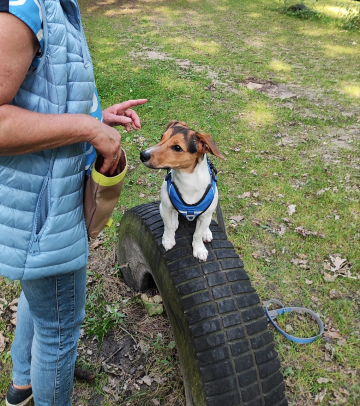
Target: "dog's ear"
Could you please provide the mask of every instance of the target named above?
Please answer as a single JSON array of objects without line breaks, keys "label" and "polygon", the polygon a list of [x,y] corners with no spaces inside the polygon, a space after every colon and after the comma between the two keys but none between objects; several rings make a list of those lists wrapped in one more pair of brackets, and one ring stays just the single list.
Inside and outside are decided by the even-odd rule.
[{"label": "dog's ear", "polygon": [[225,159],[223,155],[221,154],[212,138],[210,134],[204,134],[196,132],[196,134],[195,135],[198,141],[198,152],[203,153],[201,154],[210,153],[222,159]]},{"label": "dog's ear", "polygon": [[188,128],[187,124],[184,122],[179,121],[175,120],[173,120],[169,122],[167,126],[165,131],[169,129],[170,128],[174,127],[176,125],[180,125],[180,126]]}]

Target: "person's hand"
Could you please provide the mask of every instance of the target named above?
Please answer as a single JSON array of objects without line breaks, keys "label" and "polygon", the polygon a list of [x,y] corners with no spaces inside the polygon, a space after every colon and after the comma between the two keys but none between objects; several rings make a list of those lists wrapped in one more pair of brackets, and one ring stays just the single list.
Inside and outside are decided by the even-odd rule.
[{"label": "person's hand", "polygon": [[108,172],[113,175],[120,159],[121,151],[121,136],[118,131],[110,127],[118,125],[123,125],[127,131],[131,131],[131,126],[135,130],[141,127],[139,118],[135,111],[130,108],[132,107],[146,103],[148,99],[140,99],[138,100],[132,100],[113,105],[102,111],[103,117],[103,124],[99,121],[93,122],[97,127],[95,132],[96,136],[89,142],[94,146],[98,153],[104,157],[104,161],[102,166],[100,169],[100,173],[104,174]]},{"label": "person's hand", "polygon": [[87,120],[91,120],[91,129],[90,133],[91,135],[86,141],[93,145],[99,155],[101,155],[104,159],[103,163],[100,169],[100,174],[105,174],[109,172],[112,176],[120,160],[121,146],[121,136],[117,130],[109,126],[94,118],[89,116],[85,116]]},{"label": "person's hand", "polygon": [[147,102],[147,99],[140,99],[136,100],[131,100],[127,101],[117,104],[115,104],[102,111],[103,118],[103,122],[108,125],[112,127],[117,125],[121,125],[125,127],[126,131],[131,131],[131,125],[133,129],[136,130],[141,127],[139,118],[135,111],[130,108],[132,107],[141,105]]}]

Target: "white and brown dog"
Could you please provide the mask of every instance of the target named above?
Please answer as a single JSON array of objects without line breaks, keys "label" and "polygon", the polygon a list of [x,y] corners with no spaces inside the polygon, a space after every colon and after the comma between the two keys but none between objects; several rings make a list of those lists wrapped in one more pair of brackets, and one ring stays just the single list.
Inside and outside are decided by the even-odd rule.
[{"label": "white and brown dog", "polygon": [[218,193],[216,185],[216,176],[208,162],[206,154],[210,153],[224,159],[210,135],[197,132],[189,128],[186,123],[171,120],[158,144],[141,152],[140,157],[145,166],[154,169],[170,169],[162,185],[161,192],[160,214],[164,223],[164,233],[162,239],[162,244],[167,251],[175,245],[175,232],[179,224],[178,216],[179,212],[190,221],[197,220],[192,244],[194,257],[204,261],[207,259],[208,252],[203,242],[211,242],[212,234],[209,228],[211,222],[212,214],[216,208],[218,201]]}]

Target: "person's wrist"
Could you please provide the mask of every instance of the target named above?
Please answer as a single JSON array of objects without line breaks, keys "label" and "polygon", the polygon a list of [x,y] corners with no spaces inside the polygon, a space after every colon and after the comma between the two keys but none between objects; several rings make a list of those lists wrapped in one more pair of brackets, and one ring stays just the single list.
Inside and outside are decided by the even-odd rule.
[{"label": "person's wrist", "polygon": [[99,132],[99,124],[100,124],[99,120],[88,115],[83,115],[81,122],[82,130],[82,136],[84,137],[83,141],[87,142],[94,146],[95,148],[96,140],[97,136],[98,138]]}]

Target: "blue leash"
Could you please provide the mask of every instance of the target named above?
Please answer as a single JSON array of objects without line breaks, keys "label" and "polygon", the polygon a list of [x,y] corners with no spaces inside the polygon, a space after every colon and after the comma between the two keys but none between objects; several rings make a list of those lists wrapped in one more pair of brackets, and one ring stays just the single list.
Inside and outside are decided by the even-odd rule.
[{"label": "blue leash", "polygon": [[[287,307],[285,308],[281,302],[275,299],[271,299],[266,303],[265,308],[265,312],[268,319],[277,330],[283,335],[290,340],[300,344],[304,344],[313,342],[313,341],[322,336],[324,331],[324,327],[322,322],[315,312],[306,308],[298,307]],[[279,327],[274,320],[278,316],[285,313],[291,312],[291,311],[308,313],[310,315],[315,319],[318,324],[319,328],[319,334],[315,336],[307,338],[302,338],[293,336],[288,334]],[[280,309],[272,310],[268,310],[268,304],[274,303],[282,307]]]}]

